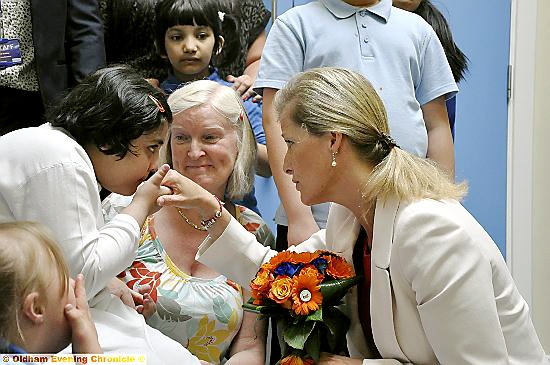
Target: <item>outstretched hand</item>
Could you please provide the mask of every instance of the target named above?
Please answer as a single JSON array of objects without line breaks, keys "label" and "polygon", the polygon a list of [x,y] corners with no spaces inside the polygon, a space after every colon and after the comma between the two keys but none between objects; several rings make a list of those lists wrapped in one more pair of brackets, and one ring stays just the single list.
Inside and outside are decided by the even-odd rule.
[{"label": "outstretched hand", "polygon": [[75,300],[75,304],[67,304],[64,309],[65,311],[65,315],[71,327],[72,333],[72,345],[73,353],[102,353],[102,350],[99,344],[96,329],[91,317],[86,296],[84,284],[83,274],[78,274],[74,282],[72,280],[70,285],[74,286]]},{"label": "outstretched hand", "polygon": [[205,205],[208,209],[208,202],[212,202],[214,200],[211,193],[193,181],[174,170],[170,170],[164,177],[162,181],[162,185],[170,189],[172,193],[171,195],[161,195],[157,200],[157,204],[161,206],[175,206],[186,209],[198,209],[199,213]]}]

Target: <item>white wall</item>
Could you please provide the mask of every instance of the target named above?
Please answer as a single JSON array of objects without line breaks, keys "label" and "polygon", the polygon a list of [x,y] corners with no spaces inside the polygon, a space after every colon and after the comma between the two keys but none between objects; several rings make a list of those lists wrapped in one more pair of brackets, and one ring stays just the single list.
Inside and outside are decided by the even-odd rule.
[{"label": "white wall", "polygon": [[510,105],[509,138],[508,144],[509,148],[508,164],[509,168],[508,211],[508,262],[519,289],[531,307],[533,321],[546,352],[550,354],[550,246],[549,242],[550,234],[550,187],[548,183],[550,176],[548,161],[550,154],[550,105],[548,98],[550,87],[550,2],[546,0],[512,0],[511,60],[513,70],[512,97]]},{"label": "white wall", "polygon": [[539,335],[546,352],[550,354],[550,183],[550,104],[549,100],[550,94],[550,0],[539,0],[537,6],[535,65],[534,101],[533,154],[533,250],[532,271],[533,275],[532,286],[533,291],[532,302],[533,319]]}]

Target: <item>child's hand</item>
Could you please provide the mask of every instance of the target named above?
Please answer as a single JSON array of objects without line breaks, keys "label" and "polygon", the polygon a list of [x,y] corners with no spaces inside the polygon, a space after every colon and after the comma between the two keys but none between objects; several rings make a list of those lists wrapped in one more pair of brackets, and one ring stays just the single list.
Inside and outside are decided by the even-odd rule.
[{"label": "child's hand", "polygon": [[146,320],[148,318],[156,312],[156,304],[153,300],[148,293],[144,293],[143,296],[142,304],[140,304],[136,306],[136,310],[143,315]]},{"label": "child's hand", "polygon": [[161,208],[156,203],[157,198],[163,195],[172,194],[171,189],[165,186],[161,186],[164,177],[170,169],[169,165],[165,164],[159,168],[157,172],[139,186],[133,198],[131,205],[137,206],[145,211],[147,215],[154,213]]},{"label": "child's hand", "polygon": [[78,274],[75,281],[70,284],[74,285],[75,301],[75,305],[71,304],[67,304],[65,307],[65,315],[71,327],[72,333],[72,345],[73,353],[77,354],[82,353],[102,353],[98,340],[96,329],[91,317],[86,297],[83,276],[82,274]]},{"label": "child's hand", "polygon": [[242,100],[246,100],[256,94],[253,89],[253,85],[254,81],[250,76],[245,74],[238,77],[232,75],[228,75],[226,79],[229,82],[233,83],[233,88],[242,96]]}]

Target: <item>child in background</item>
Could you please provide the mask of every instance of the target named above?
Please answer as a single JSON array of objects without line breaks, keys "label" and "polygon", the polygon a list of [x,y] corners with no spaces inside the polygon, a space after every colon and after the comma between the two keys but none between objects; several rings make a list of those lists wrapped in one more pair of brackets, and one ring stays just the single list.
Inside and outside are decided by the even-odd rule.
[{"label": "child in background", "polygon": [[[455,42],[454,42],[450,27],[444,16],[430,0],[393,0],[393,6],[412,12],[422,17],[427,23],[431,25],[440,40],[454,77],[456,84],[463,79],[468,68],[468,59]],[[454,133],[456,109],[456,96],[446,100],[446,105],[451,129],[454,138]]]},{"label": "child in background", "polygon": [[[280,209],[276,214],[278,248],[286,248],[286,237],[289,244],[298,244],[325,226],[328,213],[328,205],[315,205],[310,208],[300,203],[300,197],[288,175],[283,172],[283,159],[286,149],[272,106],[273,95],[295,74],[317,67],[335,66],[348,68],[366,76],[382,99],[387,111],[391,135],[403,149],[416,155],[432,159],[448,172],[450,177],[454,177],[454,149],[444,100],[453,96],[458,90],[440,42],[432,28],[418,16],[392,6],[392,0],[317,0],[291,9],[277,18],[270,31],[262,55],[259,74],[255,84],[255,90],[263,95],[263,124],[269,149],[269,159],[274,178],[285,212]],[[326,163],[328,168],[338,163],[339,156],[335,155]]]},{"label": "child in background", "polygon": [[91,318],[86,298],[82,274],[77,275],[75,282],[69,278],[67,265],[60,250],[48,231],[41,224],[32,222],[0,223],[0,298],[0,353],[57,353],[72,342],[73,353],[102,353],[96,330]]},{"label": "child in background", "polygon": [[[222,79],[215,66],[229,63],[238,55],[241,46],[238,37],[238,24],[235,18],[230,14],[225,13],[218,0],[163,0],[157,4],[155,12],[155,42],[157,50],[160,56],[169,60],[171,67],[169,77],[160,84],[162,90],[169,94],[189,82],[202,79],[208,79],[227,86],[233,85]],[[252,126],[258,147],[258,162],[256,166],[256,171],[260,176],[269,177],[271,173],[267,159],[267,153],[265,136],[262,124],[262,114],[261,105],[254,103],[249,99],[243,102]],[[257,212],[255,197],[252,202],[245,199],[244,205]]]}]

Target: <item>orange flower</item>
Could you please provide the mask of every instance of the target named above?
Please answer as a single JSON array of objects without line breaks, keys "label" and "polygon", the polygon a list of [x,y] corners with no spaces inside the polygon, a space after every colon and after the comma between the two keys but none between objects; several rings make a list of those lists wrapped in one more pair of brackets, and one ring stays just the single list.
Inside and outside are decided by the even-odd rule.
[{"label": "orange flower", "polygon": [[328,261],[328,265],[326,270],[326,274],[336,279],[343,279],[350,278],[354,276],[354,271],[351,265],[348,264],[345,259],[339,256],[335,256],[331,255],[332,256],[324,256]]},{"label": "orange flower", "polygon": [[276,268],[279,265],[284,262],[292,262],[292,257],[295,253],[288,251],[284,251],[279,253],[275,256],[271,258],[268,262],[262,265],[261,268],[266,268],[264,269],[272,270]]},{"label": "orange flower", "polygon": [[322,302],[322,295],[320,291],[320,279],[309,270],[294,277],[293,278],[294,284],[293,282],[292,297],[293,303],[292,308],[297,315],[307,315],[311,312],[318,310],[320,305]]},{"label": "orange flower", "polygon": [[254,299],[254,304],[261,304],[260,299],[267,297],[271,283],[274,278],[272,273],[268,270],[264,269],[260,269],[255,278],[251,282],[250,286],[251,290],[251,294]]},{"label": "orange flower", "polygon": [[305,274],[303,275],[315,276],[320,282],[323,280],[324,276],[314,265],[309,265],[309,264],[305,266],[300,270],[300,275]]},{"label": "orange flower", "polygon": [[268,295],[269,298],[279,304],[286,302],[288,300],[292,293],[293,280],[287,276],[281,276],[274,280],[271,285]]},{"label": "orange flower", "polygon": [[302,252],[300,253],[295,253],[292,257],[292,263],[309,263],[315,259],[319,256],[317,253],[306,252]]},{"label": "orange flower", "polygon": [[300,357],[296,355],[290,355],[280,360],[280,365],[311,365],[315,364],[313,359],[309,357],[305,359]]}]

